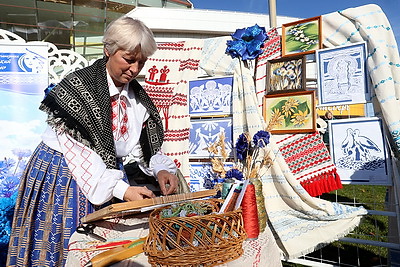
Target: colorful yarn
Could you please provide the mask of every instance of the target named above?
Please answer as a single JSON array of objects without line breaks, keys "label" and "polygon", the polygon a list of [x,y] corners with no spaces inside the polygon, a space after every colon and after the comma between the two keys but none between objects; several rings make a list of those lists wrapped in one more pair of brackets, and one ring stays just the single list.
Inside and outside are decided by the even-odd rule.
[{"label": "colorful yarn", "polygon": [[241,205],[242,209],[242,213],[244,224],[244,228],[247,234],[248,239],[256,239],[258,236],[260,232],[258,217],[256,198],[255,191],[255,187],[253,184],[249,184],[246,189]]},{"label": "colorful yarn", "polygon": [[227,195],[228,195],[231,188],[234,183],[235,182],[225,182],[222,184],[222,188],[221,197],[222,199],[226,199]]},{"label": "colorful yarn", "polygon": [[267,224],[267,215],[265,205],[265,201],[263,193],[262,185],[261,181],[257,178],[251,178],[250,180],[253,185],[254,185],[255,189],[256,202],[257,204],[258,218],[260,232],[264,231]]}]

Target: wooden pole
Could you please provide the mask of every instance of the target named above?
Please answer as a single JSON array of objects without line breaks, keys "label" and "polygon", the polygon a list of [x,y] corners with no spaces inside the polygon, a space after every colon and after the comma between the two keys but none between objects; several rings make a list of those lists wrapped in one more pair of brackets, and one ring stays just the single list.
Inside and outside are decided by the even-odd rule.
[{"label": "wooden pole", "polygon": [[276,12],[276,0],[268,0],[269,4],[269,19],[270,27],[277,27]]}]

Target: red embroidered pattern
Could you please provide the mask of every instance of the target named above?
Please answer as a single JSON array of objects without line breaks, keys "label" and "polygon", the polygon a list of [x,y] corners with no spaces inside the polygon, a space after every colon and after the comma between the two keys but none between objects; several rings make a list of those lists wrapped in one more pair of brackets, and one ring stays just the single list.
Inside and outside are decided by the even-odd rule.
[{"label": "red embroidered pattern", "polygon": [[123,96],[119,97],[118,95],[111,97],[112,115],[111,114],[112,124],[112,128],[115,140],[117,141],[121,139],[125,141],[127,141],[129,137],[128,128],[128,124],[127,105],[125,101],[125,97]]},{"label": "red embroidered pattern", "polygon": [[[77,143],[68,140],[63,146],[67,149],[64,153],[65,158],[67,161],[72,174],[74,174],[76,169],[80,169],[79,173],[80,175],[80,179],[85,183],[81,186],[81,190],[87,194],[91,188],[91,185],[87,182],[93,177],[89,170],[92,164],[89,160],[91,153],[86,147]],[[78,166],[73,164],[72,161],[77,157],[80,159],[74,162],[82,162]],[[77,154],[73,151],[81,151],[81,154]],[[76,179],[78,177],[73,177]]]},{"label": "red embroidered pattern", "polygon": [[169,130],[164,133],[164,140],[167,141],[180,141],[187,140],[189,137],[190,132],[188,128],[184,129],[176,130]]}]

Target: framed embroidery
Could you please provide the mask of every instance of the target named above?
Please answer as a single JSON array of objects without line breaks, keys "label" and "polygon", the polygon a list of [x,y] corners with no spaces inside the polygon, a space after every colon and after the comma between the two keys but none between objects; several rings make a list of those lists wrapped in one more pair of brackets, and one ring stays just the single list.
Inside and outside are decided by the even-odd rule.
[{"label": "framed embroidery", "polygon": [[284,57],[277,59],[267,61],[267,86],[266,90],[267,94],[280,93],[295,90],[304,90],[306,82],[305,69],[305,56],[301,55],[297,55],[299,56]]},{"label": "framed embroidery", "polygon": [[293,133],[316,132],[315,92],[313,91],[301,91],[299,92],[293,92],[268,95],[264,96],[263,107],[263,114],[264,118],[267,123],[271,133],[282,134]]},{"label": "framed embroidery", "polygon": [[[208,189],[213,189],[216,184],[222,182],[221,178],[219,178],[217,173],[212,169],[212,164],[209,162],[192,162],[189,164],[190,174],[189,186],[191,192],[195,192]],[[224,163],[224,167],[227,171],[232,168],[234,164],[233,162]]]},{"label": "framed embroidery", "polygon": [[320,16],[319,16],[284,24],[282,26],[282,56],[305,54],[311,53],[318,49],[322,49],[322,36],[321,27],[322,25]]},{"label": "framed embroidery", "polygon": [[330,152],[334,163],[341,178],[342,183],[366,184],[381,185],[391,185],[390,174],[388,151],[383,132],[382,121],[378,118],[373,117],[369,118],[341,119],[328,121],[330,145]]},{"label": "framed embroidery", "polygon": [[231,157],[233,152],[232,147],[232,118],[211,118],[209,119],[192,119],[189,137],[189,152],[190,158],[209,158],[213,155],[208,151],[208,147],[218,140],[219,140],[221,132],[225,135],[225,148],[229,156]]},{"label": "framed embroidery", "polygon": [[232,114],[232,98],[233,76],[225,77],[200,79],[189,81],[189,113],[191,117],[212,116],[223,116],[227,115]]},{"label": "framed embroidery", "polygon": [[331,105],[349,104],[366,103],[369,98],[369,94],[366,70],[366,43],[364,42],[354,44],[321,50],[316,51],[318,94],[318,105],[322,106]]}]

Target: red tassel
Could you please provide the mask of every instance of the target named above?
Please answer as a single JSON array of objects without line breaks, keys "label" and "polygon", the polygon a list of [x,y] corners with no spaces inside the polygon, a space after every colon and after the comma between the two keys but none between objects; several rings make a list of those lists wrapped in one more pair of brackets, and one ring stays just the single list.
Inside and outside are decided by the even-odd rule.
[{"label": "red tassel", "polygon": [[318,176],[316,176],[304,181],[299,182],[303,187],[310,195],[314,197],[322,195],[323,193],[327,193],[335,190],[340,189],[343,187],[339,176],[336,171],[330,171],[332,172],[325,173]]}]

